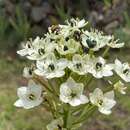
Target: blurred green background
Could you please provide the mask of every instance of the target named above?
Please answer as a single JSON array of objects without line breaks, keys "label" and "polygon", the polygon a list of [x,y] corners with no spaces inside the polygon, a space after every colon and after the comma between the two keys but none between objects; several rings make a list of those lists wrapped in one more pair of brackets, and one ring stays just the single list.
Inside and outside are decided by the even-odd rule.
[{"label": "blurred green background", "polygon": [[[126,42],[125,47],[121,50],[117,50],[115,49],[111,51],[113,57],[120,57],[123,61],[127,61],[130,63],[130,0],[0,0],[0,130],[45,130],[45,126],[51,118],[49,112],[42,107],[37,107],[31,110],[16,109],[13,104],[17,98],[16,92],[19,85],[26,85],[26,80],[21,76],[23,67],[26,65],[26,60],[16,55],[16,50],[20,48],[21,42],[25,41],[30,38],[35,38],[37,35],[42,36],[47,30],[48,26],[55,24],[64,23],[64,20],[74,17],[83,18],[89,21],[90,23],[89,25],[103,31],[108,34],[113,34],[117,37],[122,41]],[[94,117],[90,119],[89,123],[82,128],[84,130],[130,130],[130,85],[126,96],[117,95],[118,99],[118,105],[116,106],[112,115],[108,116],[101,115],[97,113],[96,118]]]}]

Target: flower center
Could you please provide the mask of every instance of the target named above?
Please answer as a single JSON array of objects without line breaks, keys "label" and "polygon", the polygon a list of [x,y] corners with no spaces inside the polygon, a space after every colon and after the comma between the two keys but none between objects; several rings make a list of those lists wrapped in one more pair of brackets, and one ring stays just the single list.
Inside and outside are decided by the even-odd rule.
[{"label": "flower center", "polygon": [[55,130],[62,130],[62,128],[58,123],[57,128],[59,128]]},{"label": "flower center", "polygon": [[96,64],[96,69],[99,70],[102,68],[102,63],[98,62]]},{"label": "flower center", "polygon": [[33,94],[29,94],[28,98],[33,101],[34,100],[36,99],[36,96]]},{"label": "flower center", "polygon": [[27,43],[27,47],[30,48],[31,48],[31,44],[29,43]]},{"label": "flower center", "polygon": [[65,45],[63,49],[65,51],[69,50],[67,49],[69,48]]},{"label": "flower center", "polygon": [[45,50],[42,48],[37,50],[39,51],[38,52],[40,55],[45,54]]},{"label": "flower center", "polygon": [[74,39],[75,37],[75,40],[79,41],[77,40],[80,40],[80,37],[81,33],[79,31],[75,31],[73,35]]},{"label": "flower center", "polygon": [[76,66],[77,69],[79,69],[83,66],[82,65],[81,63],[77,63]]},{"label": "flower center", "polygon": [[69,39],[69,37],[67,37],[66,36],[65,41],[68,41]]},{"label": "flower center", "polygon": [[124,71],[123,69],[123,74],[128,75],[130,71],[129,69],[125,69]]},{"label": "flower center", "polygon": [[31,74],[32,76],[32,71],[34,71],[30,68],[28,72],[30,76]]},{"label": "flower center", "polygon": [[53,72],[55,68],[54,64],[50,64],[48,67],[49,67]]},{"label": "flower center", "polygon": [[71,98],[74,98],[78,95],[76,93],[71,93]]},{"label": "flower center", "polygon": [[96,46],[97,42],[94,40],[87,39],[86,41],[89,48],[94,48]]},{"label": "flower center", "polygon": [[98,103],[101,107],[103,103],[103,100],[99,100]]}]

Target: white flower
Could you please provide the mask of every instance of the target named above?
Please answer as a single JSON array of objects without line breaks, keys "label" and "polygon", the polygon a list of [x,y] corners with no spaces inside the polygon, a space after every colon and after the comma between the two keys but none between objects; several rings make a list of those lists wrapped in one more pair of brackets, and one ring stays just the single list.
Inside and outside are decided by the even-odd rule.
[{"label": "white flower", "polygon": [[111,114],[111,109],[115,106],[116,102],[114,99],[114,91],[106,92],[108,93],[103,94],[102,90],[98,88],[96,88],[93,93],[90,93],[90,99],[91,103],[97,106],[99,111],[104,114],[108,115]]},{"label": "white flower", "polygon": [[101,47],[102,48],[107,45],[107,44],[110,40],[110,37],[106,36],[104,36],[102,32],[98,32],[97,30],[93,31],[95,30],[91,30],[90,32],[88,31],[86,31],[82,34],[81,38],[82,36],[82,42],[83,46],[84,46],[94,51],[98,51]]},{"label": "white flower", "polygon": [[120,43],[119,40],[120,39],[114,40],[114,36],[109,36],[110,38],[110,40],[107,45],[111,47],[112,48],[119,48],[123,47],[125,43],[121,42],[123,43]]},{"label": "white flower", "polygon": [[66,40],[61,38],[61,39],[56,47],[57,51],[62,55],[72,54],[78,51],[79,49],[80,44],[73,39],[69,39],[67,42]]},{"label": "white flower", "polygon": [[124,81],[129,82],[130,82],[130,67],[128,63],[121,63],[117,58],[115,61],[114,69],[115,71]]},{"label": "white flower", "polygon": [[47,130],[66,130],[66,128],[63,128],[63,125],[64,123],[62,118],[59,118],[54,120],[49,124],[47,126]]},{"label": "white flower", "polygon": [[118,91],[122,94],[126,94],[125,89],[126,91],[127,87],[125,87],[124,83],[119,80],[119,81],[114,84],[114,89]]},{"label": "white flower", "polygon": [[88,70],[89,74],[90,72],[94,77],[99,78],[110,76],[114,75],[113,74],[112,69],[113,69],[113,65],[111,64],[106,64],[106,61],[101,57],[97,57],[99,58],[93,58],[92,61],[91,66]]},{"label": "white flower", "polygon": [[62,58],[58,60],[56,58],[54,54],[50,53],[51,54],[48,54],[46,58],[42,60],[38,61],[37,60],[36,66],[37,64],[37,69],[33,72],[36,74],[40,76],[44,76],[44,77],[49,79],[57,77],[61,77],[65,74],[64,70],[67,66],[68,62],[66,59]]},{"label": "white flower", "polygon": [[66,23],[67,21],[67,25],[58,25],[62,28],[69,29],[69,27],[72,31],[72,29],[76,30],[84,27],[89,23],[87,22],[83,19],[81,20],[72,18],[71,20],[70,18],[69,22],[67,19]]},{"label": "white flower", "polygon": [[[25,56],[30,55],[34,52],[33,51],[32,41],[30,40],[31,41],[27,41],[26,45],[25,43],[22,43],[22,48],[24,49],[17,51],[17,55],[18,54],[22,56]],[[36,37],[36,39],[37,39],[37,38]]]},{"label": "white flower", "polygon": [[82,20],[76,19],[72,19],[74,18],[70,19],[70,21],[67,21],[68,25],[74,28],[77,27],[78,28],[82,28],[88,24],[88,22],[86,22],[83,18]]},{"label": "white flower", "polygon": [[82,20],[76,19],[72,19],[74,18],[70,19],[69,22],[67,19],[66,23],[67,21],[67,25],[59,25],[59,26],[61,29],[60,34],[61,34],[65,37],[67,37],[73,35],[75,31],[79,31],[84,27],[86,26],[88,22],[86,22],[83,18]]},{"label": "white flower", "polygon": [[32,108],[41,104],[43,100],[42,95],[42,90],[41,86],[40,86],[36,84],[32,81],[29,81],[28,85],[29,86],[25,87],[24,86],[17,89],[19,90],[17,92],[19,99],[13,104],[17,107],[22,107],[26,109],[28,109]]},{"label": "white flower", "polygon": [[23,77],[27,78],[31,78],[33,75],[34,68],[32,67],[25,67],[23,70]]},{"label": "white flower", "polygon": [[16,52],[22,56],[26,56],[28,59],[33,60],[39,60],[45,57],[48,53],[53,52],[54,48],[55,48],[55,44],[50,42],[50,39],[47,38],[43,39],[38,37],[33,41],[28,41],[25,46],[24,49],[23,49],[19,51]]},{"label": "white flower", "polygon": [[73,57],[72,61],[70,62],[68,67],[73,71],[79,74],[80,75],[84,75],[88,72],[86,70],[86,66],[85,62],[88,62],[84,60],[85,55],[84,57],[78,54],[75,54]]},{"label": "white flower", "polygon": [[87,97],[84,95],[83,96],[83,91],[84,85],[81,83],[77,83],[70,77],[65,83],[61,84],[60,89],[60,100],[65,103],[68,103],[72,106],[77,106],[81,104],[84,104],[89,102]]}]

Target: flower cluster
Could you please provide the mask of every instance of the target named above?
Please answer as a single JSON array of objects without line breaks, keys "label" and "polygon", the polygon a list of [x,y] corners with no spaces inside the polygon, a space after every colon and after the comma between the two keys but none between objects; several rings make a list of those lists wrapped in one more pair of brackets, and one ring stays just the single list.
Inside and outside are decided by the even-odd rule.
[{"label": "flower cluster", "polygon": [[[80,114],[78,120],[79,122],[84,119],[84,115],[88,113],[90,114],[92,110],[98,109],[102,113],[107,115],[111,113],[111,109],[115,106],[116,103],[114,95],[115,92],[119,92],[124,95],[126,88],[124,82],[130,82],[130,67],[128,63],[122,63],[119,59],[115,59],[115,61],[110,63],[105,58],[106,53],[112,48],[120,48],[124,46],[124,43],[120,43],[119,39],[115,41],[114,36],[109,35],[105,35],[104,33],[97,30],[91,29],[86,30],[87,23],[83,18],[82,20],[76,19],[70,19],[70,21],[66,21],[66,25],[54,25],[49,28],[47,33],[42,38],[38,37],[33,40],[27,41],[22,50],[17,51],[18,54],[25,57],[33,62],[33,66],[24,68],[23,74],[29,81],[28,87],[22,87],[18,89],[18,94],[19,100],[15,101],[15,106],[24,108],[29,109],[39,105],[43,102],[43,105],[51,108],[51,111],[55,120],[50,124],[47,127],[48,130],[62,130],[69,129],[75,127],[76,122],[73,122],[73,118]],[[107,80],[110,85],[109,90],[105,91],[105,87],[99,86],[93,86],[89,89],[90,82],[94,81],[94,79],[103,79]],[[115,81],[110,80],[106,77],[112,77],[113,75],[118,77],[119,80]],[[67,112],[67,116],[65,116]]]}]

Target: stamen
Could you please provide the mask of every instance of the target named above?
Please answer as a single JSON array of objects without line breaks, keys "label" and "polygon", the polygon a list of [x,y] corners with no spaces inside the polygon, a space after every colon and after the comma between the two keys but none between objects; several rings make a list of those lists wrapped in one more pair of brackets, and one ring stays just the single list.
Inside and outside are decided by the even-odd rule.
[{"label": "stamen", "polygon": [[102,63],[98,62],[96,64],[96,69],[99,70],[102,68]]},{"label": "stamen", "polygon": [[33,94],[30,94],[29,97],[30,100],[35,100],[36,98],[37,97]]},{"label": "stamen", "polygon": [[69,48],[65,45],[63,49],[65,51],[69,50],[67,49]]},{"label": "stamen", "polygon": [[50,64],[48,67],[53,71],[55,68],[54,64]]},{"label": "stamen", "polygon": [[38,53],[41,55],[45,54],[45,50],[42,48],[40,49],[38,49]]},{"label": "stamen", "polygon": [[77,69],[81,68],[82,66],[82,64],[81,63],[77,63],[76,65]]},{"label": "stamen", "polygon": [[124,71],[123,69],[123,74],[128,75],[128,74],[130,71],[129,69],[125,69]]}]

